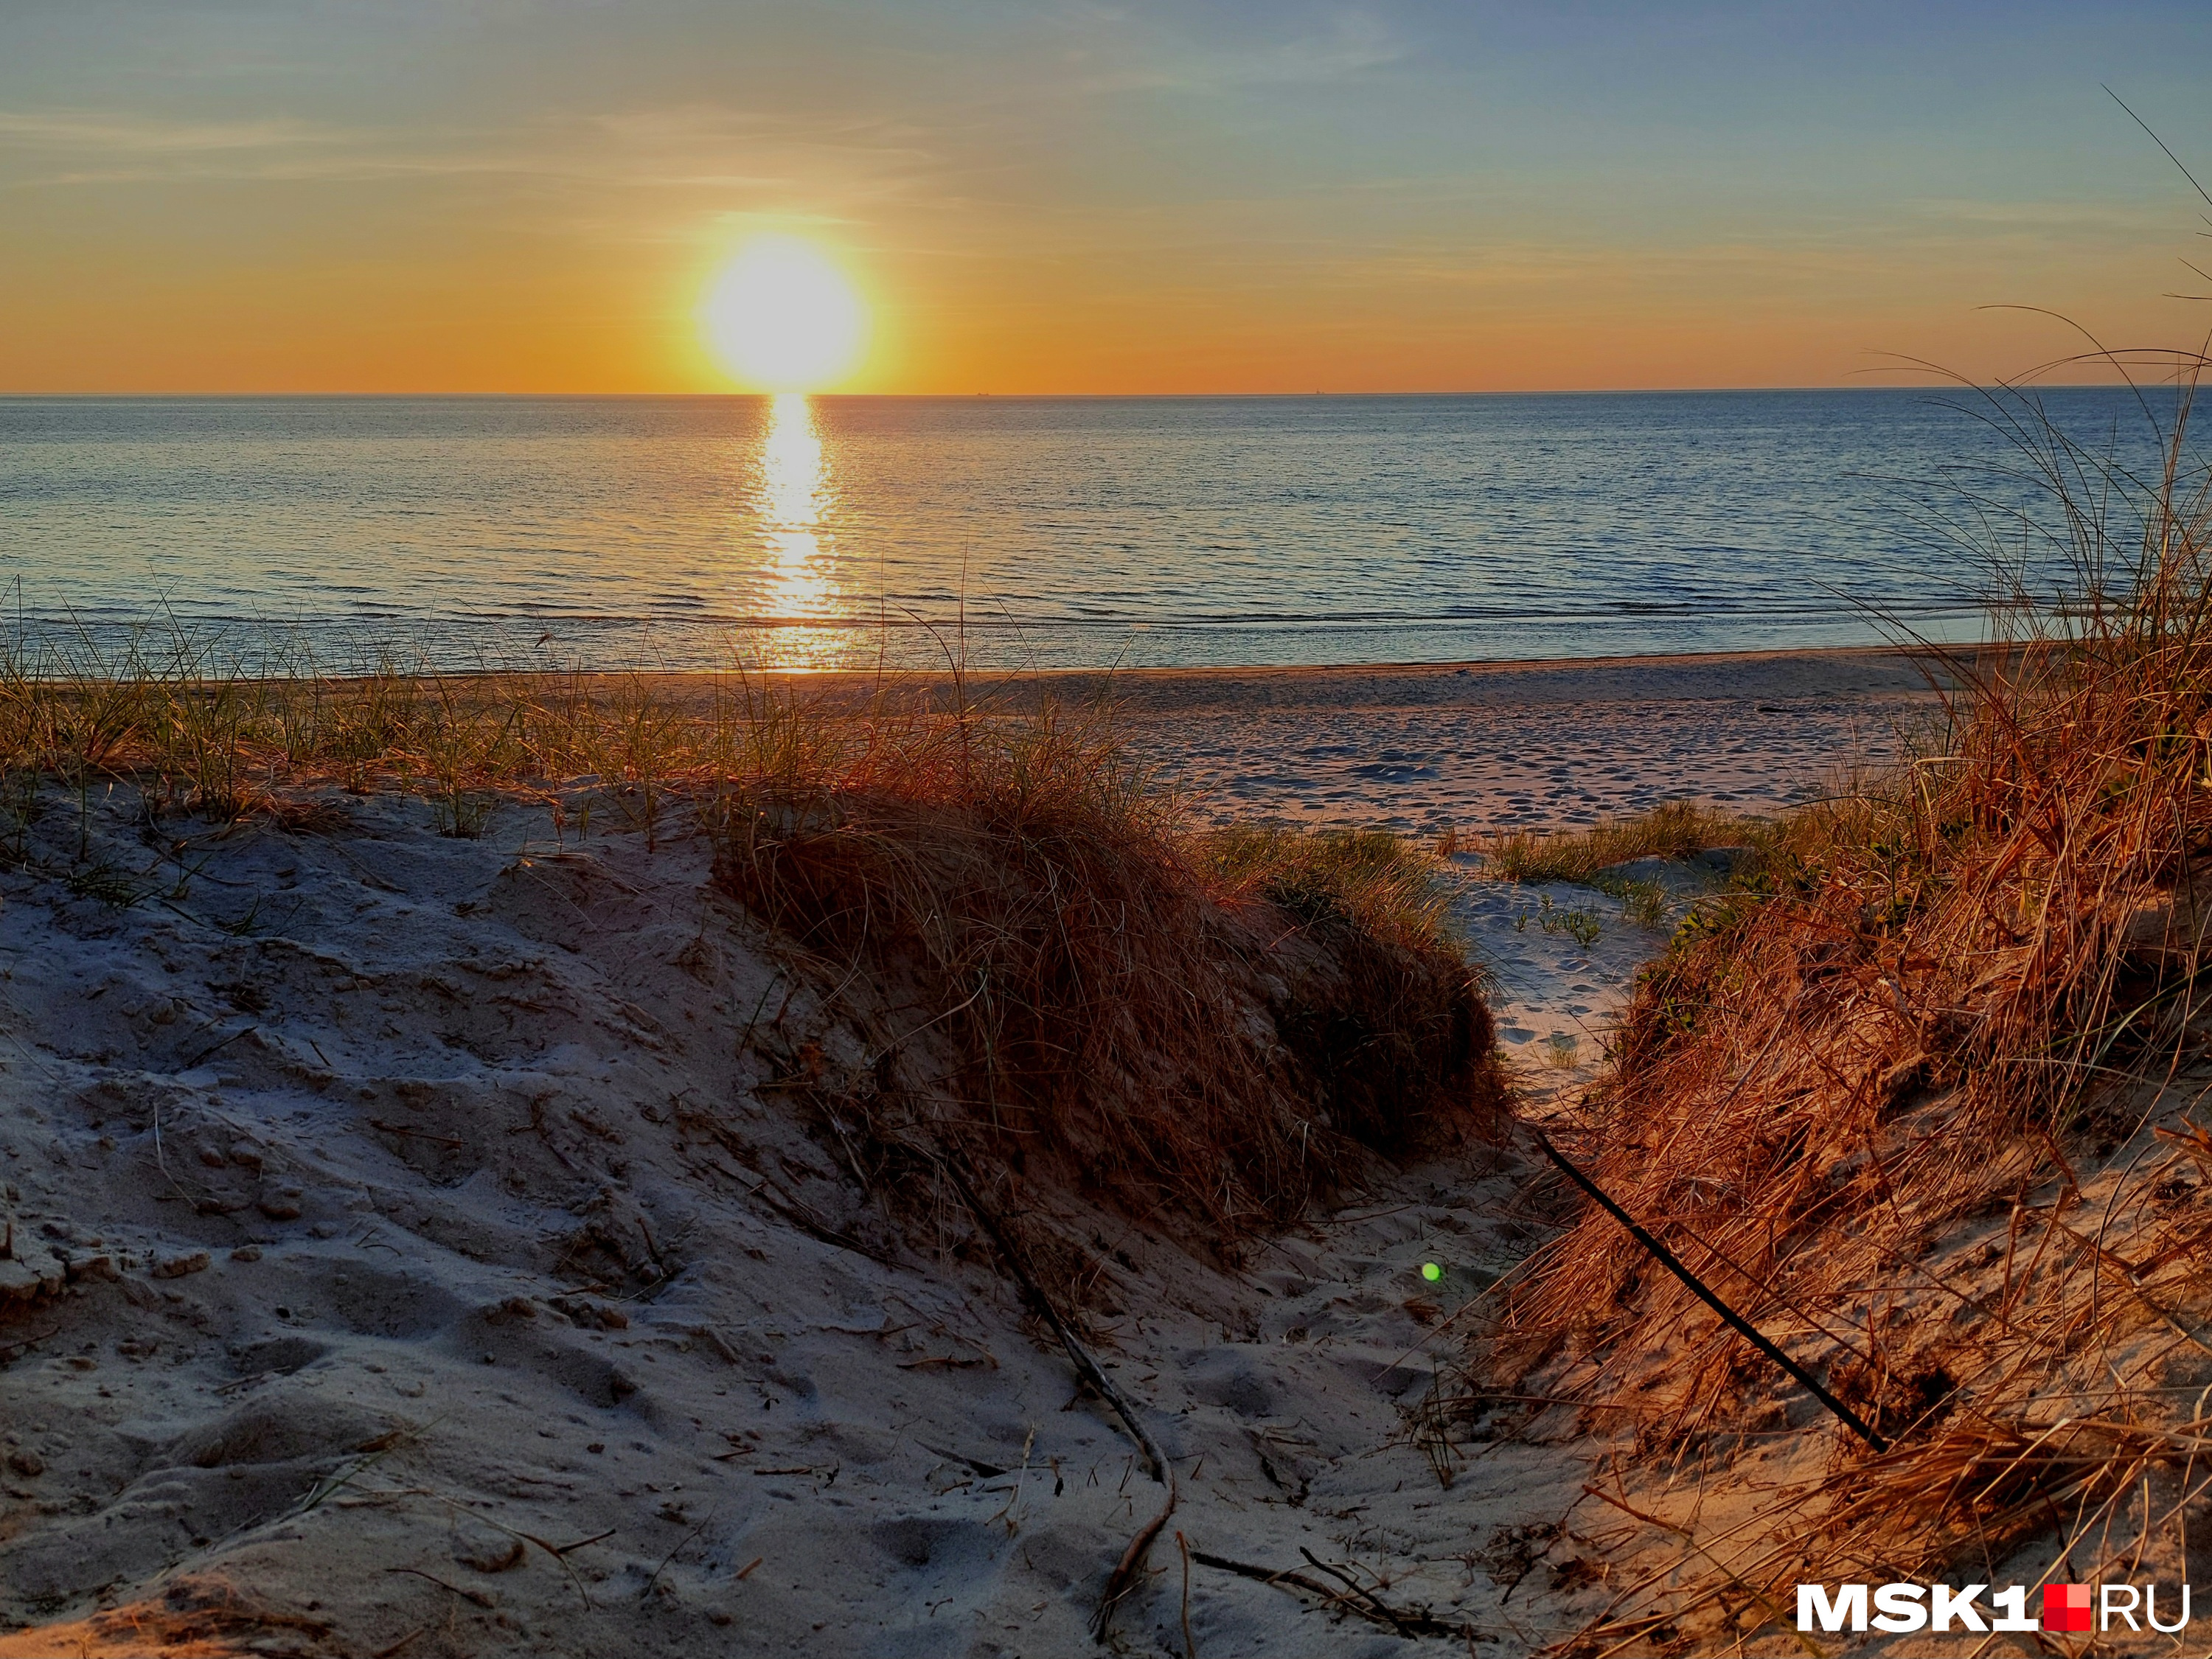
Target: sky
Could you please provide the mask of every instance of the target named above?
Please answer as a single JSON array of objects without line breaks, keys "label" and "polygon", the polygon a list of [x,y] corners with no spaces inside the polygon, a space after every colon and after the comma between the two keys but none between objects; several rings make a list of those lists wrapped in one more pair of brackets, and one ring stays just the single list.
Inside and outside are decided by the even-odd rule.
[{"label": "sky", "polygon": [[690,392],[733,389],[701,336],[701,295],[750,237],[803,238],[851,276],[871,313],[867,349],[842,390],[964,394],[1468,391],[1865,384],[1916,358],[1985,381],[2082,349],[2056,311],[2112,346],[2201,343],[2212,308],[2168,295],[2212,291],[2205,202],[2106,91],[2108,85],[2212,185],[2212,5],[1577,3],[933,0],[0,0],[0,392]]}]

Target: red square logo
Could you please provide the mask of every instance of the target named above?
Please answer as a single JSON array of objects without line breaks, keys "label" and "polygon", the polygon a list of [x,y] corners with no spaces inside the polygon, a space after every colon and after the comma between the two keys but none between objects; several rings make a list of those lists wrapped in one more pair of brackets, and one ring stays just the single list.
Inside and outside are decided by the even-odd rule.
[{"label": "red square logo", "polygon": [[2044,1586],[2041,1626],[2045,1632],[2086,1632],[2092,1629],[2091,1587],[2086,1584],[2060,1583]]}]

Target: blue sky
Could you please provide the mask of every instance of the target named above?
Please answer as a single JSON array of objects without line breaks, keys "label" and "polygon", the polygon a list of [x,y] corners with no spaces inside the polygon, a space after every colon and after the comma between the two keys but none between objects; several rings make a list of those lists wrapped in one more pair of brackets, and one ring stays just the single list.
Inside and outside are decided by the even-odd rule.
[{"label": "blue sky", "polygon": [[2189,286],[2204,204],[2102,88],[2107,83],[2212,179],[2212,7],[1484,5],[710,4],[694,0],[364,0],[289,4],[21,0],[0,11],[0,386],[19,390],[691,390],[722,384],[697,344],[696,295],[744,238],[765,229],[812,238],[853,273],[877,313],[861,389],[1035,391],[1410,389],[1847,382],[1896,351],[1991,375],[2064,349],[2053,326],[1977,307],[2016,301],[2060,308],[2117,340],[2172,343],[2205,323],[2166,292]]}]

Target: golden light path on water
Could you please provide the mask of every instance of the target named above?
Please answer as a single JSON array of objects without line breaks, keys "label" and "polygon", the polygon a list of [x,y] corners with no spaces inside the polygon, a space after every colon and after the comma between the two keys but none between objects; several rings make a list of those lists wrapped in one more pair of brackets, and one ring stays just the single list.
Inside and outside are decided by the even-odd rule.
[{"label": "golden light path on water", "polygon": [[770,562],[760,577],[754,613],[766,624],[752,643],[754,656],[765,666],[799,669],[832,665],[839,654],[840,629],[828,626],[837,616],[832,552],[819,529],[830,505],[830,479],[811,403],[804,393],[782,392],[771,398],[761,453],[758,509]]}]

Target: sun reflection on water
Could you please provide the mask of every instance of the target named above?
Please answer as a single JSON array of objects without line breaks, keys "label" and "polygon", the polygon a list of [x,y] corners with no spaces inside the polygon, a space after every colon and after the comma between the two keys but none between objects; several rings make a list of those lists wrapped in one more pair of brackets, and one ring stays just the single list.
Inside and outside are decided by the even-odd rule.
[{"label": "sun reflection on water", "polygon": [[758,509],[769,562],[760,575],[755,613],[763,625],[753,643],[758,659],[768,667],[803,668],[832,665],[839,654],[840,631],[830,625],[837,616],[832,552],[821,526],[830,503],[829,472],[810,401],[804,393],[784,392],[772,398],[762,451]]}]

